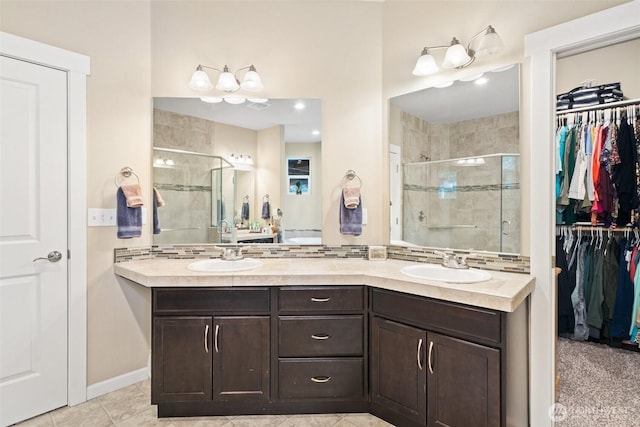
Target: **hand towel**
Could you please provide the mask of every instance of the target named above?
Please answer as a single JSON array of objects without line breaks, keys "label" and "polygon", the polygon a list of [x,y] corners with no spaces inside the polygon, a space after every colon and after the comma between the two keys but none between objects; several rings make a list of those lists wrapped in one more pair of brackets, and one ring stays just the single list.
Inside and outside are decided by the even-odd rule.
[{"label": "hand towel", "polygon": [[142,207],[127,207],[127,199],[122,188],[118,188],[117,193],[117,237],[121,239],[126,239],[136,237],[140,237],[142,233]]},{"label": "hand towel", "polygon": [[249,207],[249,203],[247,202],[243,202],[241,210],[241,219],[244,220],[249,220],[249,212],[250,214]]},{"label": "hand towel", "polygon": [[139,207],[143,206],[142,190],[139,184],[133,184],[129,185],[123,185],[119,187],[122,189],[126,199],[127,206],[131,208],[135,207]]},{"label": "hand towel", "polygon": [[265,201],[263,204],[262,209],[261,218],[266,220],[270,218],[270,205],[268,201]]},{"label": "hand towel", "polygon": [[153,190],[154,194],[152,200],[153,198],[153,234],[158,234],[162,231],[159,226],[159,221],[158,212],[157,208],[163,206],[164,202],[156,188],[154,186]]},{"label": "hand towel", "polygon": [[165,202],[161,196],[158,190],[154,187],[153,190],[154,190],[154,194],[157,204],[158,207],[161,207],[165,205]]},{"label": "hand towel", "polygon": [[359,236],[362,232],[362,208],[361,199],[359,196],[357,207],[353,209],[348,209],[345,205],[344,195],[341,193],[341,202],[339,208],[340,230],[341,234],[345,234]]},{"label": "hand towel", "polygon": [[344,206],[348,209],[355,209],[358,207],[360,200],[360,188],[356,187],[348,187],[343,189],[342,194],[343,192]]}]

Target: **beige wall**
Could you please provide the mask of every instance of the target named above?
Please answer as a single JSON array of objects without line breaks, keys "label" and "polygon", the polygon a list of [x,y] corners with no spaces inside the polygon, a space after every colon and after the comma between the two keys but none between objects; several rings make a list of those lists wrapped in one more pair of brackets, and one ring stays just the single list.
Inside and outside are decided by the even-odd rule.
[{"label": "beige wall", "polygon": [[284,162],[285,153],[284,134],[284,126],[278,125],[270,128],[258,131],[257,157],[258,163],[256,170],[256,181],[255,204],[257,211],[256,220],[260,219],[261,208],[264,195],[269,193],[269,200],[271,211],[271,216],[276,215],[278,208],[282,209],[284,193],[284,185],[281,179],[281,172]]},{"label": "beige wall", "polygon": [[[446,44],[453,35],[465,40],[488,23],[493,24],[508,47],[498,59],[478,61],[473,70],[522,61],[524,34],[616,5],[626,1],[558,1],[462,2],[432,1],[416,2],[308,1],[212,2],[202,1],[0,1],[0,30],[91,56],[91,75],[88,80],[88,207],[115,207],[114,175],[126,164],[136,171],[144,188],[150,187],[152,96],[194,96],[186,84],[196,64],[243,66],[253,61],[262,75],[269,97],[288,98],[318,98],[322,100],[322,201],[323,241],[328,244],[388,242],[388,201],[386,130],[387,99],[469,71],[465,70],[424,78],[414,78],[410,73],[420,49],[426,44]],[[88,381],[91,385],[147,365],[150,335],[150,304],[148,291],[126,281],[116,279],[112,272],[113,247],[150,244],[150,220],[141,238],[133,241],[117,241],[113,227],[88,229]],[[360,238],[339,235],[337,213],[341,178],[347,169],[354,169],[363,181],[363,196],[369,211],[369,222]],[[527,141],[522,142],[523,157],[528,154]]]},{"label": "beige wall", "polygon": [[[282,182],[287,183],[284,187],[282,196],[284,203],[282,225],[285,230],[322,230],[322,219],[319,208],[322,204],[322,180],[320,177],[320,170],[322,169],[321,152],[321,142],[316,143],[289,143],[285,144],[285,159],[293,157],[310,158],[310,179],[311,189],[310,194],[296,195],[292,195],[288,193],[288,187],[287,170],[286,163],[282,173]],[[296,236],[293,233],[289,233],[287,237]]]}]

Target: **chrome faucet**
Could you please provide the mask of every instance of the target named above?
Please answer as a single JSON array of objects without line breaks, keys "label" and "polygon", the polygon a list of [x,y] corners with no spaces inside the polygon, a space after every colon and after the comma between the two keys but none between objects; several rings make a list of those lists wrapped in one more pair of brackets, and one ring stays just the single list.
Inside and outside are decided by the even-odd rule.
[{"label": "chrome faucet", "polygon": [[228,260],[233,261],[238,260],[242,260],[244,257],[242,253],[242,247],[240,247],[236,249],[230,248],[223,248],[222,257],[223,260]]},{"label": "chrome faucet", "polygon": [[442,257],[442,265],[448,268],[457,269],[468,269],[469,265],[466,263],[466,259],[467,259],[469,255],[463,255],[459,261],[455,254],[451,254],[439,251],[434,251],[434,254]]}]

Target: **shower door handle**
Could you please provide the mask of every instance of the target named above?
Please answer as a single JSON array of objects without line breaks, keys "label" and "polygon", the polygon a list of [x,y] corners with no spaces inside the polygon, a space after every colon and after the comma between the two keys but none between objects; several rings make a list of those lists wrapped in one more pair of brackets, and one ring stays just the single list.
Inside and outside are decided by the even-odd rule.
[{"label": "shower door handle", "polygon": [[502,234],[505,235],[509,235],[511,232],[511,222],[507,220],[503,220],[502,223]]}]

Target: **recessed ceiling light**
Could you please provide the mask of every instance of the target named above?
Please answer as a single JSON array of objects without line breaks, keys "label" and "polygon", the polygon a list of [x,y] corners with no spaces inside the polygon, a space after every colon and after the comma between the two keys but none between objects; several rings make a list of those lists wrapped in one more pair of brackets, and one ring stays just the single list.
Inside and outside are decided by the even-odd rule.
[{"label": "recessed ceiling light", "polygon": [[311,133],[313,133],[311,134],[315,136],[320,135],[320,131],[316,129],[314,131],[313,129]]},{"label": "recessed ceiling light", "polygon": [[487,83],[488,83],[489,79],[485,77],[483,77],[476,79],[474,82],[474,84],[479,85],[483,85]]},{"label": "recessed ceiling light", "polygon": [[306,108],[305,104],[303,102],[299,101],[294,106],[295,109],[298,110],[302,110]]}]

